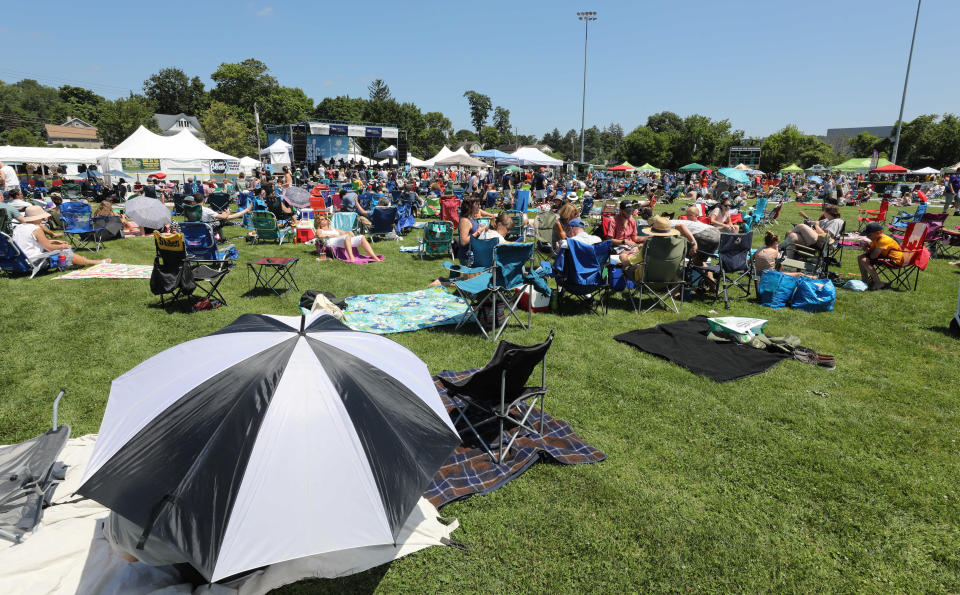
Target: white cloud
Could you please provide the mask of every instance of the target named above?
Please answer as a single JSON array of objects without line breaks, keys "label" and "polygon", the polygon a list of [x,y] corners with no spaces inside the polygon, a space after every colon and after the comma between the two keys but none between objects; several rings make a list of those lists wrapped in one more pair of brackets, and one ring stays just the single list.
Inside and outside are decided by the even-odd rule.
[{"label": "white cloud", "polygon": [[273,11],[273,7],[268,6],[260,10],[257,14],[260,16],[269,16]]}]

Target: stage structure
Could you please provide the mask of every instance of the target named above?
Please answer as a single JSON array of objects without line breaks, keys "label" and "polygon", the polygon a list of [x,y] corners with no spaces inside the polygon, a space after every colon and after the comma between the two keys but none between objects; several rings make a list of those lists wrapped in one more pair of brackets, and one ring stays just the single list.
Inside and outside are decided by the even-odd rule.
[{"label": "stage structure", "polygon": [[269,125],[265,127],[267,134],[267,144],[270,145],[279,138],[293,145],[293,162],[313,164],[320,160],[339,159],[346,161],[359,159],[361,151],[359,143],[366,142],[359,139],[367,139],[369,150],[364,152],[370,157],[380,150],[380,141],[385,139],[385,146],[396,143],[401,164],[405,161],[407,153],[406,133],[395,126],[379,124],[340,122],[309,122]]},{"label": "stage structure", "polygon": [[741,163],[750,167],[755,170],[760,168],[761,147],[757,146],[736,146],[730,148],[729,152],[728,167],[734,167]]}]

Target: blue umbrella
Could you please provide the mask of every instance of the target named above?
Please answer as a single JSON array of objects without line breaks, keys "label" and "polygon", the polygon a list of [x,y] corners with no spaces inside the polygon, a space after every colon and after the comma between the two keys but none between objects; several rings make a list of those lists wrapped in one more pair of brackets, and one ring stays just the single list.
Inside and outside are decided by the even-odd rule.
[{"label": "blue umbrella", "polygon": [[818,176],[812,175],[807,177],[809,180],[819,184],[823,183],[823,179]]},{"label": "blue umbrella", "polygon": [[735,181],[746,185],[750,184],[750,178],[744,171],[734,168],[721,168],[717,172]]},{"label": "blue umbrella", "polygon": [[513,155],[494,149],[489,149],[487,150],[471,154],[472,157],[494,159],[496,164],[513,164],[515,165],[519,164],[519,158]]}]

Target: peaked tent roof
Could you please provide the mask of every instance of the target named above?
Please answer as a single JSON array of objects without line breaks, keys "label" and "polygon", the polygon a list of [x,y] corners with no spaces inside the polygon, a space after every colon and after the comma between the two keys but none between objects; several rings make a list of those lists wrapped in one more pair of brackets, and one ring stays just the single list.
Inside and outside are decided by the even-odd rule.
[{"label": "peaked tent roof", "polygon": [[805,171],[794,163],[780,170],[782,172],[802,172]]},{"label": "peaked tent roof", "polygon": [[282,139],[278,138],[275,142],[266,148],[262,149],[260,152],[261,155],[273,153],[287,153],[293,150],[293,146]]},{"label": "peaked tent roof", "polygon": [[438,153],[431,158],[425,161],[430,165],[434,165],[438,161],[446,158],[454,154],[445,144],[438,152]]},{"label": "peaked tent roof", "polygon": [[636,168],[637,171],[648,172],[658,172],[661,170],[648,163],[644,163],[644,164]]},{"label": "peaked tent roof", "polygon": [[518,158],[512,155],[496,149],[489,149],[482,151],[471,154],[473,157],[482,158],[493,159],[496,164],[515,164],[519,162]]},{"label": "peaked tent roof", "polygon": [[928,166],[917,170],[912,170],[907,173],[913,174],[928,175],[941,173],[938,170]]},{"label": "peaked tent roof", "polygon": [[426,161],[421,160],[416,158],[408,153],[406,162],[413,167],[427,167],[431,164]]},{"label": "peaked tent roof", "polygon": [[[871,166],[871,157],[866,157],[862,158],[852,158],[840,164],[833,166],[832,170],[847,171],[856,171],[860,170],[865,171],[869,171]],[[876,167],[881,167],[892,164],[891,162],[884,158],[880,158]]]},{"label": "peaked tent roof", "polygon": [[707,169],[707,167],[694,162],[694,163],[689,164],[679,168],[679,171],[701,171]]},{"label": "peaked tent roof", "polygon": [[446,158],[435,162],[434,166],[455,166],[478,167],[485,167],[487,164],[467,154],[462,154],[458,151]]},{"label": "peaked tent roof", "polygon": [[904,173],[908,172],[907,168],[891,163],[891,164],[880,166],[872,170],[872,172],[881,173]]},{"label": "peaked tent roof", "polygon": [[607,167],[608,171],[631,171],[637,169],[626,161],[621,164],[608,168]]},{"label": "peaked tent roof", "polygon": [[176,134],[170,137],[163,137],[171,140],[171,145],[183,151],[182,156],[177,158],[184,159],[228,159],[235,160],[236,158],[228,154],[216,150],[208,146],[196,136],[187,130],[182,130]]},{"label": "peaked tent roof", "polygon": [[549,156],[544,153],[535,147],[521,147],[511,154],[519,159],[519,165],[530,166],[559,166],[563,165],[563,161]]},{"label": "peaked tent roof", "polygon": [[742,163],[738,163],[734,168],[743,171],[751,171],[750,167]]}]

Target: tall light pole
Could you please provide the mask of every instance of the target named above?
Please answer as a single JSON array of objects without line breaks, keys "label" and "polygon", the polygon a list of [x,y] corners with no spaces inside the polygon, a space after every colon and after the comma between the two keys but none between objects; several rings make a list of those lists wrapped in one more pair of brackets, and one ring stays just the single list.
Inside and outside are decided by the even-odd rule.
[{"label": "tall light pole", "polygon": [[894,144],[891,157],[891,162],[896,164],[900,138],[905,101],[911,66],[917,28],[922,0],[918,0],[917,10],[911,43],[903,91]]},{"label": "tall light pole", "polygon": [[587,63],[587,51],[588,29],[589,22],[597,20],[596,11],[582,11],[577,12],[578,20],[583,21],[585,25],[584,65],[583,84],[583,96],[581,120],[580,143],[580,162],[584,163],[584,132],[585,110],[586,79]]}]

